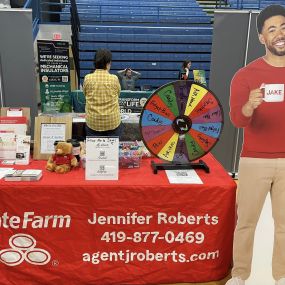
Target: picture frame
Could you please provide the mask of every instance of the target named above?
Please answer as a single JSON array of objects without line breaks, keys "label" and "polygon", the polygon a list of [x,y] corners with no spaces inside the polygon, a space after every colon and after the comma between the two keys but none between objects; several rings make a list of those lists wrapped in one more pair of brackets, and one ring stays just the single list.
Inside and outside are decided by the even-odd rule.
[{"label": "picture frame", "polygon": [[33,159],[38,160],[47,160],[50,156],[50,155],[54,153],[54,141],[61,140],[65,141],[71,138],[72,134],[72,117],[70,116],[50,117],[52,116],[40,116],[35,118],[34,144],[33,155]]}]

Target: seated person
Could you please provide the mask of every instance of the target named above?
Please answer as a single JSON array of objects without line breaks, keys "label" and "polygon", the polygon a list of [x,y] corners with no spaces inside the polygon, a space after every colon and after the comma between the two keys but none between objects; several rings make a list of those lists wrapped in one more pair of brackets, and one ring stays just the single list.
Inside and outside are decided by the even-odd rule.
[{"label": "seated person", "polygon": [[189,60],[187,60],[183,62],[181,70],[179,72],[179,78],[177,79],[184,80],[190,79],[190,73],[189,75],[191,65],[191,61]]},{"label": "seated person", "polygon": [[99,49],[96,53],[94,58],[95,68],[96,68],[94,72],[85,76],[83,86],[83,90],[86,100],[86,104],[85,108],[86,112],[86,136],[120,136],[121,132],[121,119],[119,106],[120,84],[117,76],[109,73],[111,67],[112,55],[110,51],[106,49]]},{"label": "seated person", "polygon": [[135,91],[135,82],[140,78],[141,74],[141,73],[134,71],[130,68],[126,68],[125,70],[121,70],[117,72],[119,78],[121,83],[121,89],[124,90],[130,90]]}]

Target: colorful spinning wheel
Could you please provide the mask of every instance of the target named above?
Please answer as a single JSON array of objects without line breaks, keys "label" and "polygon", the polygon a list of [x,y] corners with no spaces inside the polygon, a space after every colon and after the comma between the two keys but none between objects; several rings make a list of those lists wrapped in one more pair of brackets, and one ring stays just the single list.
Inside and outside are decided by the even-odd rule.
[{"label": "colorful spinning wheel", "polygon": [[156,90],[149,98],[145,104],[140,119],[140,128],[143,140],[149,151],[154,155],[164,160],[178,164],[188,163],[202,157],[212,149],[219,139],[223,126],[223,112],[221,104],[215,95],[203,85],[194,82],[183,80],[178,80],[167,84]]}]

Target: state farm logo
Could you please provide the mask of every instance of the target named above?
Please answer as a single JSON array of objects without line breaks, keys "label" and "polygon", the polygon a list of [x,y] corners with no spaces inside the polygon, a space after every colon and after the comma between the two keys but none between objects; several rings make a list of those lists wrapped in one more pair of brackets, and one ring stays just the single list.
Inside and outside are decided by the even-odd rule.
[{"label": "state farm logo", "polygon": [[31,235],[25,234],[16,234],[9,238],[9,244],[11,248],[0,250],[0,261],[9,266],[15,266],[21,264],[24,260],[29,263],[35,265],[45,265],[50,261],[51,257],[49,253],[45,249],[36,248],[36,240]]}]

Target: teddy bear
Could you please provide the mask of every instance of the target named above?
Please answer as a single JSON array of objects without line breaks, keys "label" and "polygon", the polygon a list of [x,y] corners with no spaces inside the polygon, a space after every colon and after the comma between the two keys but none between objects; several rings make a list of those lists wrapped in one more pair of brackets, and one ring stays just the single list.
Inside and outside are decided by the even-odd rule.
[{"label": "teddy bear", "polygon": [[78,162],[76,158],[72,153],[72,145],[71,143],[63,142],[58,142],[55,148],[55,154],[49,157],[48,161],[47,162],[46,169],[50,171],[54,171],[57,173],[61,173],[61,174],[69,172],[72,168],[77,166]]}]

